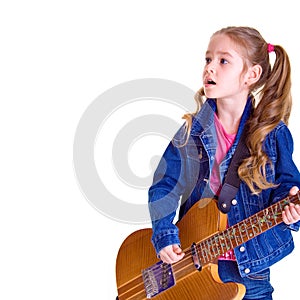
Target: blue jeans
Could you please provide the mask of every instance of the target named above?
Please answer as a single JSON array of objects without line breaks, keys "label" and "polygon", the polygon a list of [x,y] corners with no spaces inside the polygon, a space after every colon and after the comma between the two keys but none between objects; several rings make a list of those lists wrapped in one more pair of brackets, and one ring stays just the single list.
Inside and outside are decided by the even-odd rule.
[{"label": "blue jeans", "polygon": [[219,271],[219,276],[223,282],[235,282],[243,284],[246,288],[246,293],[243,299],[246,300],[272,300],[272,294],[274,290],[270,283],[270,270],[268,269],[254,275],[250,275],[243,278],[240,276],[236,262],[230,261],[221,261],[221,259],[218,263]]}]

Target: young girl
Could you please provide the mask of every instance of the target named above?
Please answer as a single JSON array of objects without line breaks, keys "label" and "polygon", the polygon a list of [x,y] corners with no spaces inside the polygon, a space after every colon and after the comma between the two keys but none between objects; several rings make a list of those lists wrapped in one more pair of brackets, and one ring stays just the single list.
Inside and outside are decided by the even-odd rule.
[{"label": "young girl", "polygon": [[[153,228],[152,242],[161,260],[167,263],[174,263],[183,258],[184,254],[180,247],[178,229],[174,222],[178,206],[180,205],[180,219],[200,198],[217,197],[227,174],[227,170],[244,128],[247,124],[246,144],[250,154],[241,164],[237,170],[241,182],[227,217],[229,227],[237,223],[291,194],[295,196],[300,186],[300,174],[292,159],[293,141],[287,125],[291,109],[291,93],[290,63],[286,52],[281,46],[268,44],[256,29],[245,27],[228,27],[220,30],[213,34],[210,40],[205,57],[206,62],[203,73],[203,87],[195,96],[198,108],[196,113],[185,115],[186,123],[179,130],[168,146],[155,172],[153,184],[149,190],[149,207]],[[273,288],[270,283],[269,267],[290,253],[294,247],[291,230],[298,230],[300,217],[300,209],[298,205],[290,204],[285,207],[283,213],[283,222],[222,256],[218,260],[220,278],[225,282],[232,281],[244,284],[246,288],[245,299],[272,299]],[[269,59],[270,52],[275,52],[276,58],[272,68]]]}]

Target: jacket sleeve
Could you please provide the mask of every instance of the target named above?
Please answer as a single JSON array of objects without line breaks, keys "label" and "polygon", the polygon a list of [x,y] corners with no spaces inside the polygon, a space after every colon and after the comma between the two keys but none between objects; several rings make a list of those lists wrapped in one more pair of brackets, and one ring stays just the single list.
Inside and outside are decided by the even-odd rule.
[{"label": "jacket sleeve", "polygon": [[184,147],[180,148],[175,146],[170,142],[162,157],[154,174],[153,183],[148,192],[149,199],[148,203],[152,224],[153,234],[151,239],[157,253],[166,246],[173,244],[180,244],[177,227],[173,222],[180,202],[180,198],[184,190],[185,184],[185,157],[184,159],[185,153]]},{"label": "jacket sleeve", "polygon": [[[297,186],[300,190],[300,176],[299,171],[296,166],[293,160],[293,151],[294,149],[292,136],[288,128],[283,124],[276,132],[276,142],[277,158],[275,167],[276,169],[275,175],[276,173],[275,183],[280,185],[273,190],[273,203],[281,200],[289,194],[289,190],[294,186]],[[295,231],[299,231],[300,222],[289,225],[283,224],[285,227]]]}]

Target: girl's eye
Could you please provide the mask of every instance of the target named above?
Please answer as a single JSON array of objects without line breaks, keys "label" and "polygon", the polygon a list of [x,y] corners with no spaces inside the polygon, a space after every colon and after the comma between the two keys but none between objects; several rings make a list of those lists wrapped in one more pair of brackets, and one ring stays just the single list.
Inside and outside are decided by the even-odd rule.
[{"label": "girl's eye", "polygon": [[227,64],[229,62],[225,59],[222,59],[220,60],[221,64]]},{"label": "girl's eye", "polygon": [[211,61],[211,59],[209,58],[205,58],[206,65],[207,63],[208,65]]}]

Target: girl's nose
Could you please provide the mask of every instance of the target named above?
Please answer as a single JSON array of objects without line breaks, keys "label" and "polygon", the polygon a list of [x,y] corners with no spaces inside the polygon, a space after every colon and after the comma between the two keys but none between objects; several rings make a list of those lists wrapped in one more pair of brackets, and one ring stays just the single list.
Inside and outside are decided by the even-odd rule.
[{"label": "girl's nose", "polygon": [[210,73],[214,73],[215,71],[215,66],[211,61],[210,63],[206,65],[205,70],[206,72]]}]

